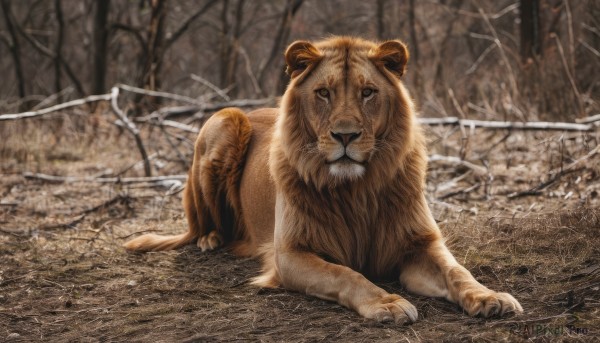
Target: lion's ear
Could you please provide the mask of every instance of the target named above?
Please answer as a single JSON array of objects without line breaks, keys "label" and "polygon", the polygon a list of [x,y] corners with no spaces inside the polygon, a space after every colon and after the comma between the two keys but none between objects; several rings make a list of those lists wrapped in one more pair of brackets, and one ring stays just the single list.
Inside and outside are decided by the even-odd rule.
[{"label": "lion's ear", "polygon": [[406,65],[409,58],[409,53],[405,44],[398,40],[391,40],[383,43],[370,52],[369,56],[371,59],[378,67],[383,68],[391,72],[398,77],[400,77],[404,74]]},{"label": "lion's ear", "polygon": [[310,43],[306,41],[295,41],[287,49],[285,53],[285,58],[287,66],[286,73],[293,78],[299,75],[310,66],[316,64],[322,57],[318,49]]}]

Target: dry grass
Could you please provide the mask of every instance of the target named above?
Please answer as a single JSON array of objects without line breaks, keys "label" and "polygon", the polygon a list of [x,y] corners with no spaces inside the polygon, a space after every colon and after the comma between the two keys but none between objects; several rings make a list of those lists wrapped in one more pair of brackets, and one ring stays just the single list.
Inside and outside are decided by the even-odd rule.
[{"label": "dry grass", "polygon": [[[463,137],[462,132],[436,128],[429,131],[431,152],[455,156],[462,153],[473,163],[488,166],[488,175],[479,175],[453,166],[430,165],[429,193],[444,200],[434,200],[431,204],[455,255],[480,281],[492,288],[513,293],[521,302],[526,313],[518,318],[492,319],[470,318],[454,305],[441,300],[424,298],[405,293],[398,283],[381,284],[384,288],[403,294],[417,306],[421,316],[416,324],[401,327],[369,321],[338,305],[284,290],[259,290],[246,283],[260,268],[256,261],[236,258],[223,251],[203,253],[193,246],[177,251],[128,255],[120,245],[138,231],[177,233],[186,229],[179,194],[166,196],[166,189],[90,183],[55,184],[25,179],[20,175],[24,170],[63,175],[116,174],[137,161],[138,154],[126,133],[121,135],[101,121],[96,130],[76,131],[87,126],[85,119],[65,120],[62,127],[50,130],[46,123],[14,124],[1,146],[0,209],[0,340],[31,341],[227,341],[236,340],[267,341],[500,341],[596,341],[600,336],[600,205],[599,156],[595,154],[536,195],[508,199],[507,194],[528,189],[556,175],[557,170],[581,158],[598,145],[598,134],[514,133],[504,139],[505,132],[480,131]],[[147,132],[150,151],[158,154],[153,161],[160,174],[180,173],[184,171],[159,132]],[[88,215],[70,227],[53,225],[73,222],[80,212],[118,196],[118,201]],[[125,175],[142,175],[142,166],[129,169]],[[189,155],[190,149],[183,142],[180,150]]]}]

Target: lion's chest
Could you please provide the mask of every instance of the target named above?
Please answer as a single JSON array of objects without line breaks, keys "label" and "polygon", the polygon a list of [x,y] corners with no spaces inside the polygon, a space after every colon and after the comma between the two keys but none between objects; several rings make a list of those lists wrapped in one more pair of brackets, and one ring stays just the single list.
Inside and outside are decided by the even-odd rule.
[{"label": "lion's chest", "polygon": [[407,238],[403,233],[398,208],[402,199],[388,197],[384,199],[376,194],[360,193],[347,190],[339,193],[324,192],[309,202],[302,205],[304,214],[308,219],[304,226],[305,234],[305,247],[324,257],[332,262],[344,265],[374,278],[384,278],[398,275],[398,265],[407,244]]}]

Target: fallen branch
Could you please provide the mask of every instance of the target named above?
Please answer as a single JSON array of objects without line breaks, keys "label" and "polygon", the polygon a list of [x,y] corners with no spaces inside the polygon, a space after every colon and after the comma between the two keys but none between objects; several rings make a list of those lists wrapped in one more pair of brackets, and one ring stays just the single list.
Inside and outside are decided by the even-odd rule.
[{"label": "fallen branch", "polygon": [[199,110],[198,106],[192,106],[188,105],[186,106],[163,107],[155,111],[148,115],[143,117],[139,117],[139,119],[149,120],[152,119],[165,119],[171,117],[185,116],[189,116],[193,114]]},{"label": "fallen branch", "polygon": [[117,87],[127,91],[139,94],[161,97],[193,104],[198,105],[197,111],[215,111],[229,107],[252,107],[265,105],[274,102],[275,98],[251,99],[241,99],[212,104],[203,102],[189,97],[165,92],[152,91],[122,84],[118,84]]},{"label": "fallen branch", "polygon": [[471,127],[480,127],[494,129],[528,130],[550,130],[573,131],[591,131],[594,127],[588,124],[584,124],[560,122],[516,122],[494,121],[469,120],[465,119],[460,119],[456,117],[448,117],[444,118],[419,118],[419,123],[426,125],[457,125]]},{"label": "fallen branch", "polygon": [[127,202],[131,200],[131,197],[122,195],[118,195],[98,205],[83,211],[76,217],[70,221],[66,223],[50,224],[42,225],[37,229],[46,231],[54,229],[73,228],[82,221],[89,214],[108,207],[116,203],[121,202]]},{"label": "fallen branch", "polygon": [[588,153],[574,161],[568,165],[566,167],[562,168],[555,169],[550,172],[551,174],[565,172],[574,169],[582,162],[599,153],[600,153],[600,145],[598,145]]},{"label": "fallen branch", "polygon": [[39,173],[24,172],[23,176],[28,179],[36,179],[49,182],[62,183],[87,182],[108,183],[119,183],[123,184],[142,183],[148,182],[149,183],[153,183],[176,180],[179,181],[187,181],[187,175],[173,175],[161,176],[139,177],[128,177],[124,178],[116,177],[107,177],[109,178],[101,177],[97,178],[91,177],[86,177],[68,176],[64,177]]},{"label": "fallen branch", "polygon": [[463,189],[461,189],[444,194],[436,198],[439,200],[443,200],[457,195],[463,194],[466,194],[480,187],[482,183],[477,183],[473,185]]},{"label": "fallen branch", "polygon": [[55,112],[71,107],[79,106],[87,103],[101,101],[107,101],[111,99],[112,94],[104,94],[100,95],[94,95],[60,104],[43,109],[34,111],[31,111],[14,114],[8,114],[0,115],[0,121],[11,120],[36,117]]},{"label": "fallen branch", "polygon": [[585,117],[587,118],[576,119],[576,122],[582,124],[586,124],[595,123],[600,121],[600,114],[596,114],[596,115]]},{"label": "fallen branch", "polygon": [[211,104],[206,104],[202,106],[201,110],[206,111],[217,111],[224,108],[231,107],[241,107],[239,108],[262,106],[276,102],[274,98],[264,98],[262,99],[243,99]]},{"label": "fallen branch", "polygon": [[462,166],[472,170],[476,175],[480,176],[488,174],[487,169],[481,166],[472,163],[454,156],[444,156],[436,154],[432,154],[434,155],[429,156],[429,162],[440,162],[450,164],[454,166]]},{"label": "fallen branch", "polygon": [[159,120],[139,118],[135,121],[141,123],[146,123],[157,126],[161,127],[165,126],[175,128],[184,131],[194,133],[199,133],[200,130],[196,127],[179,122],[171,120]]},{"label": "fallen branch", "polygon": [[139,131],[133,122],[129,120],[126,114],[118,107],[119,87],[113,87],[111,91],[111,107],[116,116],[122,121],[125,127],[134,137],[137,146],[142,158],[144,162],[145,176],[151,176],[151,167],[146,150],[141,139]]},{"label": "fallen branch", "polygon": [[199,128],[193,126],[170,120],[165,120],[160,123],[161,124],[170,127],[179,129],[185,131],[195,133],[199,133]]},{"label": "fallen branch", "polygon": [[570,164],[561,170],[556,171],[552,171],[551,173],[556,172],[557,174],[549,179],[527,190],[519,192],[514,192],[507,195],[508,199],[512,199],[525,196],[531,196],[540,195],[543,193],[541,191],[555,182],[559,180],[562,176],[580,170],[576,167],[582,162],[588,159],[596,154],[600,152],[600,145],[599,145],[587,154]]}]

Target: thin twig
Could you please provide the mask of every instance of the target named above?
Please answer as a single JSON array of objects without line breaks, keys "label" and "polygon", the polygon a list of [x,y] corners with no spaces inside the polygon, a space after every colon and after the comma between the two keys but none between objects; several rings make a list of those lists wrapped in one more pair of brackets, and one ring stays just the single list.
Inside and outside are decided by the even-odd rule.
[{"label": "thin twig", "polygon": [[512,199],[525,196],[536,195],[540,195],[541,191],[560,179],[564,175],[577,171],[580,163],[592,157],[596,154],[600,152],[600,145],[599,145],[587,154],[565,167],[558,170],[554,170],[550,173],[556,173],[555,176],[527,190],[519,192],[514,192],[507,195],[508,199]]},{"label": "thin twig", "polygon": [[133,135],[136,142],[136,144],[144,162],[145,176],[151,176],[151,167],[146,150],[141,139],[139,131],[133,122],[129,120],[125,113],[118,107],[119,87],[113,87],[111,91],[111,107],[116,116],[125,124],[125,128]]},{"label": "thin twig", "polygon": [[458,195],[462,194],[466,194],[480,187],[482,183],[477,183],[469,187],[455,191],[450,192],[446,194],[437,197],[438,200],[442,200]]},{"label": "thin twig", "polygon": [[517,97],[519,93],[516,78],[511,66],[510,62],[507,56],[501,43],[498,35],[494,27],[491,23],[488,16],[482,8],[478,8],[478,11],[484,20],[494,38],[494,43],[498,46],[500,53],[502,59],[507,69],[510,82],[512,90],[512,96]]},{"label": "thin twig", "polygon": [[153,112],[146,116],[142,117],[138,117],[138,119],[162,119],[167,118],[171,116],[187,116],[199,111],[199,106],[174,106],[172,107],[163,107]]},{"label": "thin twig", "polygon": [[[119,177],[136,166],[141,163],[144,163],[143,159],[142,161],[137,161],[122,169],[116,173],[110,174],[107,175],[111,175],[115,177]],[[158,155],[157,153],[154,153],[149,156],[148,155],[148,160],[151,161],[155,159]]]},{"label": "thin twig", "polygon": [[212,90],[222,98],[226,101],[230,101],[231,99],[223,89],[221,89],[209,81],[196,74],[191,74],[190,76],[192,80],[199,82],[206,86]]},{"label": "thin twig", "polygon": [[488,54],[498,45],[495,44],[491,44],[484,50],[473,64],[464,74],[469,75],[475,72],[479,66],[483,61]]},{"label": "thin twig", "polygon": [[57,99],[59,99],[73,91],[73,86],[69,86],[54,94],[52,94],[47,97],[32,108],[33,111],[38,110],[49,104],[53,102]]},{"label": "thin twig", "polygon": [[116,87],[130,92],[139,94],[165,98],[185,102],[192,104],[199,105],[199,101],[190,97],[180,95],[171,93],[156,91],[148,90],[141,88],[136,87],[123,84],[117,84]]},{"label": "thin twig", "polygon": [[246,72],[250,79],[254,88],[255,92],[255,94],[261,94],[262,90],[255,75],[252,70],[249,56],[244,48],[240,46],[239,50],[245,62]]},{"label": "thin twig", "polygon": [[178,129],[184,131],[194,133],[199,133],[200,130],[196,127],[179,122],[171,120],[163,120],[159,121],[152,118],[139,118],[134,121],[141,123],[146,123],[157,126],[162,127],[166,126]]},{"label": "thin twig", "polygon": [[190,168],[189,167],[189,159],[184,156],[179,150],[178,148],[171,139],[171,138],[165,127],[161,125],[160,127],[161,131],[164,135],[168,143],[175,152],[179,160],[186,169]]},{"label": "thin twig", "polygon": [[600,58],[600,51],[597,50],[593,47],[588,44],[588,43],[581,39],[580,39],[577,41],[581,44],[592,53],[599,58]]},{"label": "thin twig", "polygon": [[559,38],[555,33],[551,33],[549,36],[555,39],[560,56],[566,73],[577,101],[578,107],[580,114],[584,113],[582,97],[578,89],[569,67],[566,59],[562,45]]},{"label": "thin twig", "polygon": [[580,163],[586,160],[587,160],[597,154],[600,153],[600,145],[598,145],[584,156],[576,160],[565,167],[560,169],[561,170],[554,170],[549,173],[554,173],[568,171],[574,169],[579,166]]},{"label": "thin twig", "polygon": [[118,195],[98,205],[83,211],[76,217],[70,221],[66,223],[52,224],[39,226],[37,230],[42,230],[46,231],[54,229],[73,228],[82,221],[89,214],[108,207],[118,202],[123,202],[131,200],[131,197],[122,195]]},{"label": "thin twig", "polygon": [[577,123],[586,124],[592,123],[600,121],[600,114],[596,114],[596,115],[585,117],[587,118],[576,119],[576,121]]}]

